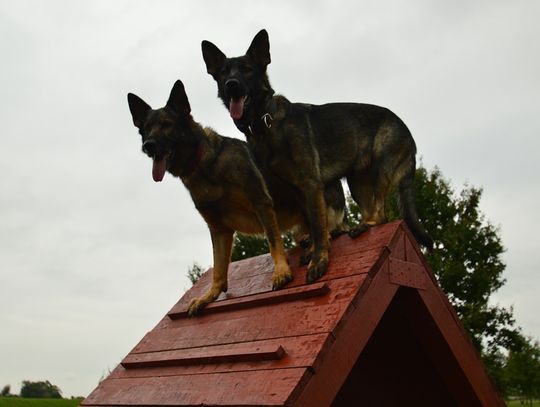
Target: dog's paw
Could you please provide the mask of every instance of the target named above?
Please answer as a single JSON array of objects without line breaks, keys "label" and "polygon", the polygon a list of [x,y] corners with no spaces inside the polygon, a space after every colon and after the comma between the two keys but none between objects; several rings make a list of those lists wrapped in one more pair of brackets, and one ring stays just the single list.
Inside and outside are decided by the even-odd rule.
[{"label": "dog's paw", "polygon": [[278,268],[276,267],[272,276],[272,290],[277,290],[283,287],[287,284],[293,280],[293,275],[288,265]]},{"label": "dog's paw", "polygon": [[307,283],[311,283],[317,280],[323,276],[327,272],[329,262],[328,259],[320,259],[317,263],[313,262],[308,266],[308,270],[306,275],[306,279]]},{"label": "dog's paw", "polygon": [[189,317],[194,317],[200,314],[209,301],[202,298],[194,298],[190,303],[189,307],[188,308],[188,312],[187,312]]},{"label": "dog's paw", "polygon": [[346,230],[340,229],[335,229],[330,232],[330,238],[333,239],[334,239],[344,234],[349,233],[351,232]]},{"label": "dog's paw", "polygon": [[358,227],[351,228],[348,232],[349,236],[354,239],[355,238],[356,238],[369,229],[371,226],[365,223],[362,223],[357,226]]}]

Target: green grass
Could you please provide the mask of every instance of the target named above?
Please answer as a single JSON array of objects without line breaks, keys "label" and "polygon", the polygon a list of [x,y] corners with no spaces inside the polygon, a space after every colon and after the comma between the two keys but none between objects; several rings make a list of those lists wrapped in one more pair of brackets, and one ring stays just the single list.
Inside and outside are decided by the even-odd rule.
[{"label": "green grass", "polygon": [[36,399],[13,397],[0,397],[0,407],[77,407],[82,400],[78,399]]},{"label": "green grass", "polygon": [[[530,405],[528,404],[522,404],[518,401],[514,401],[507,401],[507,406],[510,407],[527,407]],[[532,405],[534,407],[540,407],[540,401],[534,401]]]}]

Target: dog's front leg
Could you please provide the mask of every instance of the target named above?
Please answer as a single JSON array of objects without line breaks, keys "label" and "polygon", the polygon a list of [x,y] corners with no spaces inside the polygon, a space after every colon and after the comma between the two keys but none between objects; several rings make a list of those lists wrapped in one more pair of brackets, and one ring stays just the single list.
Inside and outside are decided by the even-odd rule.
[{"label": "dog's front leg", "polygon": [[307,219],[313,246],[313,253],[308,266],[308,270],[306,278],[309,284],[321,277],[327,270],[329,262],[329,251],[328,230],[326,208],[326,203],[324,195],[324,187],[320,179],[320,171],[312,155],[308,154],[296,156],[296,161],[291,162],[287,157],[279,156],[274,159],[271,165],[271,169],[283,179],[294,185],[301,192],[305,212]]},{"label": "dog's front leg", "polygon": [[267,202],[257,206],[257,215],[261,224],[262,224],[269,246],[271,255],[274,262],[274,271],[272,275],[272,289],[276,290],[281,288],[294,279],[289,265],[284,247],[283,240],[278,225],[271,199],[269,197]]},{"label": "dog's front leg", "polygon": [[213,301],[223,292],[227,291],[227,273],[231,255],[233,239],[233,231],[220,229],[215,229],[209,226],[212,240],[213,248],[214,265],[213,270],[213,281],[211,287],[202,297],[194,298],[191,302],[188,308],[188,316],[194,316],[199,314],[204,307],[209,303]]}]

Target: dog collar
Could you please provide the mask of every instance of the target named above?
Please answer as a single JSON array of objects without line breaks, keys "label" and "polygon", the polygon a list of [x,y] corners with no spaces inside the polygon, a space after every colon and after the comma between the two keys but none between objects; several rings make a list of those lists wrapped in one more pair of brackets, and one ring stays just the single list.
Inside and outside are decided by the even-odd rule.
[{"label": "dog collar", "polygon": [[[250,135],[254,135],[254,129],[261,121],[266,129],[270,129],[272,126],[273,117],[268,111],[259,118],[247,125],[239,121],[234,121],[237,128],[244,134],[249,133]],[[266,109],[269,110],[271,109]]]}]

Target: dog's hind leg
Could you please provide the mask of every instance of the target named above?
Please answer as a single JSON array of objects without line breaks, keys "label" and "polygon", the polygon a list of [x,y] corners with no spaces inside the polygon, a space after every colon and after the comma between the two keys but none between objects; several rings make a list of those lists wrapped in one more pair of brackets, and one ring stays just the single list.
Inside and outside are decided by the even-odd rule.
[{"label": "dog's hind leg", "polygon": [[191,302],[188,308],[188,316],[194,316],[199,314],[206,305],[214,300],[223,292],[227,291],[227,274],[232,250],[233,238],[233,231],[226,229],[218,229],[212,228],[209,224],[213,247],[214,264],[212,274],[213,279],[211,287],[202,297],[194,298]]},{"label": "dog's hind leg", "polygon": [[377,224],[376,219],[377,208],[375,196],[375,190],[372,179],[367,172],[363,171],[363,172],[354,173],[347,176],[347,181],[352,198],[355,201],[359,208],[362,219],[359,225],[350,229],[349,234],[352,238],[356,238],[370,227]]}]

